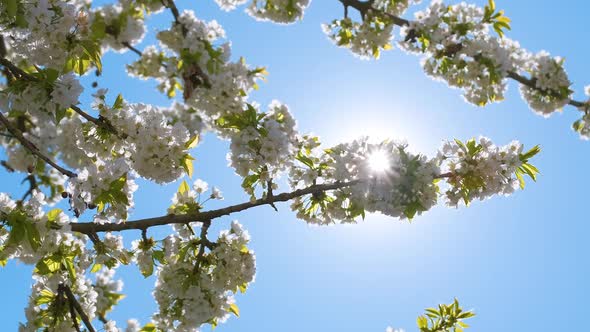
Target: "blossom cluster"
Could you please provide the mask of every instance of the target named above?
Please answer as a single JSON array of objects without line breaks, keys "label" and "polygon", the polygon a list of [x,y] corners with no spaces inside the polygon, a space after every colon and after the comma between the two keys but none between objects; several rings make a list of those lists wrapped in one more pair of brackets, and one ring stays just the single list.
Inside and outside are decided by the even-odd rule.
[{"label": "blossom cluster", "polygon": [[71,54],[82,53],[82,48],[70,42],[74,37],[83,38],[84,30],[88,28],[88,17],[85,2],[81,0],[71,1],[43,0],[33,0],[22,3],[23,14],[17,24],[27,29],[9,29],[11,38],[5,38],[4,41],[11,50],[11,54],[14,59],[52,68],[61,69]]},{"label": "blossom cluster", "polygon": [[541,115],[548,116],[555,111],[559,110],[569,102],[572,91],[569,89],[571,83],[563,66],[565,59],[550,56],[548,52],[539,52],[537,55],[531,56],[524,66],[524,70],[530,73],[534,80],[534,89],[522,84],[520,90],[523,97],[529,104],[532,110]]},{"label": "blossom cluster", "polygon": [[267,21],[272,21],[276,23],[287,24],[294,22],[294,21],[302,19],[305,10],[310,4],[311,0],[252,0],[246,11],[251,16],[260,20]]},{"label": "blossom cluster", "polygon": [[497,194],[509,195],[523,185],[522,175],[526,174],[535,179],[537,168],[527,163],[529,156],[537,153],[537,148],[523,154],[523,144],[514,141],[505,146],[500,147],[496,146],[488,139],[481,136],[477,141],[473,139],[463,143],[457,140],[445,142],[439,152],[438,159],[451,174],[447,180],[448,187],[444,194],[448,206],[458,206],[461,201],[467,204],[474,200],[483,200]]},{"label": "blossom cluster", "polygon": [[106,165],[97,162],[97,163],[90,165],[82,170],[75,179],[71,179],[68,183],[67,190],[71,207],[76,215],[80,215],[88,208],[96,208],[98,213],[94,217],[95,222],[102,223],[109,222],[109,218],[114,218],[118,222],[122,222],[127,219],[127,212],[133,205],[133,192],[138,188],[129,172],[129,167],[122,158]]},{"label": "blossom cluster", "polygon": [[248,93],[256,87],[256,80],[262,77],[264,69],[249,69],[243,59],[236,62],[230,62],[230,46],[227,42],[219,44],[225,36],[225,32],[216,21],[206,22],[197,19],[192,11],[184,11],[179,17],[180,24],[174,25],[168,30],[160,31],[157,37],[166,50],[160,51],[153,47],[149,48],[142,55],[140,59],[128,67],[129,73],[142,78],[153,78],[160,82],[158,89],[173,97],[176,89],[182,89],[185,103],[199,112],[201,119],[207,122],[213,121],[224,115],[240,112],[244,109]]},{"label": "blossom cluster", "polygon": [[185,181],[182,182],[178,190],[174,195],[172,199],[172,204],[168,209],[168,214],[174,214],[178,215],[183,214],[188,214],[200,211],[205,203],[210,199],[222,200],[223,196],[220,189],[216,187],[212,187],[209,195],[204,195],[209,189],[208,183],[198,178],[193,184],[192,189],[189,186]]},{"label": "blossom cluster", "polygon": [[[303,18],[304,12],[312,0],[252,0],[245,10],[251,16],[261,21],[270,21],[281,24],[289,24],[294,22]],[[249,0],[214,0],[223,10],[228,11],[236,9],[239,6],[245,4]]]},{"label": "blossom cluster", "polygon": [[523,55],[518,44],[506,38],[498,38],[490,35],[490,31],[493,21],[488,16],[488,11],[474,5],[463,3],[449,6],[440,1],[433,1],[426,10],[415,14],[416,20],[402,30],[402,34],[407,35],[411,32],[415,37],[408,39],[399,45],[409,52],[425,54],[422,62],[425,72],[436,79],[446,81],[450,86],[463,89],[465,100],[476,105],[482,106],[490,102],[503,100],[506,87],[506,77],[510,71],[515,72],[524,62]]},{"label": "blossom cluster", "polygon": [[329,224],[337,221],[354,222],[357,217],[364,216],[366,212],[379,212],[393,217],[410,218],[431,208],[437,201],[437,187],[433,181],[440,172],[436,162],[423,156],[410,153],[405,145],[390,141],[379,143],[372,143],[366,137],[347,143],[343,143],[329,149],[322,155],[315,157],[300,155],[298,159],[302,164],[299,169],[292,172],[290,180],[292,186],[296,187],[303,183],[330,183],[336,181],[355,183],[347,188],[336,190],[331,193],[314,195],[295,199],[291,207],[297,212],[298,217],[311,223],[322,224]]},{"label": "blossom cluster", "polygon": [[[109,48],[118,51],[124,51],[127,47],[125,44],[133,45],[141,41],[145,33],[145,25],[143,21],[143,11],[130,1],[120,1],[120,3],[104,5],[95,10],[90,13],[90,24],[96,26],[104,26],[105,32],[102,41],[102,48]],[[161,3],[158,5],[152,9],[162,9]]]},{"label": "blossom cluster", "polygon": [[287,106],[276,101],[272,101],[267,113],[258,113],[254,106],[249,106],[249,110],[231,117],[222,118],[222,123],[218,122],[221,128],[227,128],[231,143],[228,155],[229,165],[235,169],[237,174],[249,180],[242,186],[249,194],[254,195],[253,182],[259,182],[264,187],[292,164],[298,133],[296,129],[296,123]]},{"label": "blossom cluster", "polygon": [[222,231],[215,245],[213,250],[201,256],[190,254],[192,242],[182,245],[169,245],[165,247],[167,257],[171,257],[166,265],[158,267],[156,285],[154,291],[154,296],[159,307],[159,311],[154,316],[154,322],[157,328],[162,330],[189,331],[198,331],[199,326],[206,323],[215,324],[225,321],[230,313],[239,314],[232,294],[238,291],[245,291],[249,283],[254,282],[255,268],[255,258],[253,252],[246,248],[249,241],[249,234],[244,231],[239,223],[233,222],[229,231]]},{"label": "blossom cluster", "polygon": [[338,46],[349,48],[352,53],[363,59],[367,59],[372,57],[379,58],[380,50],[387,50],[391,48],[393,24],[388,18],[381,15],[375,15],[370,11],[360,23],[348,18],[333,21],[329,24],[322,25],[323,32]]}]

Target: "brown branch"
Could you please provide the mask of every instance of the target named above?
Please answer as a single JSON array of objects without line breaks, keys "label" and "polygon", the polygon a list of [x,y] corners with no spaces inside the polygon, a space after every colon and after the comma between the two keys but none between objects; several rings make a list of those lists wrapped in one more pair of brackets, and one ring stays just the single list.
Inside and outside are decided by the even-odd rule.
[{"label": "brown branch", "polygon": [[77,332],[81,332],[80,327],[78,323],[75,307],[74,303],[72,301],[68,301],[69,303],[70,316],[71,316],[73,324],[73,326]]},{"label": "brown branch", "polygon": [[5,58],[0,58],[0,64],[7,68],[12,74],[13,76],[17,76],[20,78],[32,81],[38,81],[38,79],[31,75],[27,73],[21,69]]},{"label": "brown branch", "polygon": [[207,244],[208,240],[207,239],[207,233],[211,223],[210,219],[206,221],[204,221],[201,229],[200,238],[200,245],[198,253],[196,257],[196,261],[195,265],[193,269],[193,274],[197,274],[199,271],[201,262],[203,258]]},{"label": "brown branch", "polygon": [[103,324],[107,324],[109,322],[106,318],[105,316],[99,314],[98,316],[99,322],[100,320]]},{"label": "brown branch", "polygon": [[137,54],[137,55],[141,57],[143,53],[138,49],[133,46],[128,42],[122,42],[122,44],[130,50]]},{"label": "brown branch", "polygon": [[252,202],[247,202],[218,209],[190,214],[176,215],[168,215],[119,223],[98,224],[93,222],[75,223],[70,224],[72,231],[86,234],[90,234],[100,232],[112,232],[128,230],[142,230],[151,227],[172,224],[186,224],[199,221],[203,222],[212,220],[227,215],[249,209],[257,206],[268,205],[278,202],[288,201],[294,198],[310,194],[318,193],[352,186],[357,184],[361,181],[356,180],[348,182],[338,182],[327,184],[313,185],[304,189],[300,189],[290,192],[274,195],[270,198],[262,198]]},{"label": "brown branch", "polygon": [[32,196],[34,190],[38,188],[38,185],[35,176],[31,174],[29,174],[21,183],[21,184],[28,180],[29,184],[29,188],[25,193],[21,199],[21,201],[23,201],[30,195]]},{"label": "brown branch", "polygon": [[[162,4],[167,8],[170,9],[171,12],[177,24],[181,24],[179,20],[180,13],[174,1],[175,0],[161,0]],[[183,34],[186,35],[187,31],[186,32],[186,27],[183,26]]]},{"label": "brown branch", "polygon": [[83,310],[83,309],[80,304],[76,299],[74,295],[69,286],[63,285],[65,284],[60,284],[58,287],[58,291],[62,291],[65,292],[66,296],[70,302],[74,307],[78,313],[89,332],[96,332],[96,331],[92,325],[90,320],[86,313]]},{"label": "brown branch", "polygon": [[32,153],[50,165],[61,173],[71,178],[77,177],[77,174],[60,166],[53,161],[48,157],[43,154],[32,142],[25,138],[21,132],[17,128],[13,126],[7,118],[0,112],[0,121],[15,138],[20,141],[23,146]]}]

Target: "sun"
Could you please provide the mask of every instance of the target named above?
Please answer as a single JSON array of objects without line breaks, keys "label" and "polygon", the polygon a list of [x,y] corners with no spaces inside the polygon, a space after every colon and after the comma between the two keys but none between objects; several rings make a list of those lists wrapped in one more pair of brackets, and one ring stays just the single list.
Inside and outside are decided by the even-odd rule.
[{"label": "sun", "polygon": [[384,173],[389,170],[391,166],[390,159],[385,151],[381,149],[373,151],[368,158],[368,164],[371,171],[375,173]]}]

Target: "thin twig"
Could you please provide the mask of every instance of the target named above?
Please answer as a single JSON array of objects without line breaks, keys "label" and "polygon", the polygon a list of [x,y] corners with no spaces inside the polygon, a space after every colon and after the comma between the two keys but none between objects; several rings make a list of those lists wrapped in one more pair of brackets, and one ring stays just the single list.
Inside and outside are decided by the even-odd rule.
[{"label": "thin twig", "polygon": [[21,132],[17,128],[13,126],[7,118],[0,112],[0,121],[15,138],[20,141],[22,145],[26,148],[32,153],[53,167],[61,173],[71,178],[77,177],[77,174],[60,166],[53,161],[48,157],[43,154],[32,142],[25,138]]},{"label": "thin twig", "polygon": [[16,171],[15,170],[14,168],[13,168],[9,165],[8,164],[5,160],[1,160],[3,161],[0,161],[0,165],[4,167],[7,171],[11,173]]},{"label": "thin twig", "polygon": [[72,301],[68,301],[69,303],[70,316],[71,316],[73,324],[73,326],[77,332],[81,332],[80,326],[79,326],[76,313],[75,307],[73,302]]},{"label": "thin twig", "polygon": [[69,286],[62,284],[58,285],[58,290],[62,290],[65,292],[66,296],[70,302],[74,307],[78,313],[78,314],[81,318],[85,326],[88,330],[90,332],[96,332],[96,331],[92,325],[90,320],[86,313],[83,310],[83,309],[80,304],[75,297]]},{"label": "thin twig", "polygon": [[128,42],[122,42],[122,44],[130,50],[137,54],[137,55],[141,57],[143,52],[133,46]]},{"label": "thin twig", "polygon": [[23,182],[28,181],[30,186],[29,187],[29,188],[25,193],[21,199],[21,201],[24,201],[28,196],[33,194],[33,190],[37,189],[38,187],[36,179],[34,175],[30,174],[20,183],[25,183]]},{"label": "thin twig", "polygon": [[269,205],[277,212],[278,212],[278,209],[274,203],[273,201],[272,203],[273,191],[272,186],[273,184],[272,179],[267,182],[267,191],[266,198],[270,201]]},{"label": "thin twig", "polygon": [[203,259],[208,240],[207,239],[207,233],[209,228],[211,224],[211,222],[212,221],[208,220],[203,222],[203,224],[201,228],[200,237],[200,245],[198,253],[196,257],[196,261],[195,265],[193,269],[193,274],[197,274],[199,271],[201,262]]}]

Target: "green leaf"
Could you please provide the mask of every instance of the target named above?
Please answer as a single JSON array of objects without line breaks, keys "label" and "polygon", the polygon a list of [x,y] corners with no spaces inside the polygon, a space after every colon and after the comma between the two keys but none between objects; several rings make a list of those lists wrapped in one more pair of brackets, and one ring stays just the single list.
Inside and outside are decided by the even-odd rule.
[{"label": "green leaf", "polygon": [[165,254],[163,250],[154,250],[152,255],[153,259],[157,261],[161,264],[166,264]]},{"label": "green leaf", "polygon": [[52,291],[47,289],[44,289],[40,292],[40,296],[36,298],[35,303],[38,306],[51,303],[55,299],[55,295]]},{"label": "green leaf", "polygon": [[141,274],[146,278],[152,275],[154,270],[154,266],[152,261],[151,263],[146,266],[144,266],[142,265],[140,269]]},{"label": "green leaf", "polygon": [[516,170],[515,174],[519,182],[519,186],[521,190],[524,190],[526,184],[521,171],[517,169],[517,172]]},{"label": "green leaf", "polygon": [[29,222],[25,222],[24,224],[27,235],[27,237],[33,251],[37,251],[39,248],[41,244],[41,240],[39,232],[37,228],[33,223]]},{"label": "green leaf", "polygon": [[24,238],[26,234],[26,232],[24,222],[18,222],[20,223],[13,224],[9,235],[8,239],[5,244],[6,246],[13,245],[19,245],[20,243]]},{"label": "green leaf", "polygon": [[252,174],[245,177],[242,183],[242,187],[245,188],[252,188],[255,184],[260,178],[260,175],[258,174]]},{"label": "green leaf", "polygon": [[157,331],[155,325],[153,323],[149,323],[147,324],[141,328],[140,332],[155,332]]},{"label": "green leaf", "polygon": [[199,135],[196,135],[189,139],[189,141],[185,144],[185,148],[187,149],[191,149],[195,147],[196,147],[199,142]]},{"label": "green leaf", "polygon": [[245,293],[247,289],[247,285],[248,284],[244,283],[240,285],[239,284],[238,288],[241,293]]},{"label": "green leaf", "polygon": [[112,107],[113,109],[118,110],[122,109],[124,100],[123,99],[122,94],[118,94],[118,95]]},{"label": "green leaf", "polygon": [[312,169],[314,168],[314,161],[310,158],[304,155],[303,155],[300,151],[296,157],[297,160],[301,162],[305,165]]},{"label": "green leaf", "polygon": [[51,68],[48,68],[41,71],[42,72],[44,76],[46,81],[51,84],[52,84],[56,81],[59,76],[59,71]]},{"label": "green leaf", "polygon": [[428,322],[427,318],[423,316],[419,316],[416,321],[417,322],[417,326],[421,329],[429,327],[428,326]]},{"label": "green leaf", "polygon": [[6,8],[6,12],[9,18],[14,19],[12,18],[16,18],[18,8],[18,4],[17,0],[3,0],[3,2]]},{"label": "green leaf", "polygon": [[494,0],[489,0],[488,3],[488,5],[491,11],[494,12],[496,7],[495,8],[495,4]]},{"label": "green leaf", "polygon": [[455,138],[454,140],[459,147],[460,147],[464,150],[467,151],[467,149],[465,145],[459,140]]},{"label": "green leaf", "polygon": [[188,184],[185,180],[183,180],[179,187],[179,189],[177,191],[178,193],[183,194],[190,191],[190,188]]},{"label": "green leaf", "polygon": [[228,311],[232,313],[237,317],[240,315],[238,306],[235,304],[233,303],[229,305]]},{"label": "green leaf", "polygon": [[405,211],[404,209],[404,214],[408,219],[412,219],[416,214],[417,212],[421,212],[425,210],[421,203],[417,201],[416,201],[407,205]]},{"label": "green leaf", "polygon": [[46,216],[47,216],[47,220],[50,222],[55,222],[60,214],[61,214],[62,210],[58,208],[57,208],[49,211]]},{"label": "green leaf", "polygon": [[44,258],[37,263],[35,267],[36,272],[42,275],[45,275],[57,272],[61,269],[61,259],[60,255],[56,254],[52,254],[52,255]]},{"label": "green leaf", "polygon": [[97,272],[102,268],[102,264],[99,263],[95,263],[92,267],[90,272],[92,273],[96,273]]},{"label": "green leaf", "polygon": [[582,119],[578,119],[580,120],[575,121],[572,125],[573,130],[577,132],[580,132],[584,127],[585,123]]},{"label": "green leaf", "polygon": [[523,173],[528,175],[534,181],[536,181],[536,176],[539,172],[537,168],[532,165],[531,165],[527,163],[523,163],[519,168]]},{"label": "green leaf", "polygon": [[80,43],[84,52],[88,57],[94,64],[99,72],[102,72],[101,51],[101,49],[100,45],[96,42],[92,40],[81,40]]},{"label": "green leaf", "polygon": [[193,162],[191,162],[195,159],[191,156],[192,155],[186,154],[181,161],[182,166],[186,173],[191,178],[194,170],[193,166]]},{"label": "green leaf", "polygon": [[527,161],[536,155],[541,151],[541,149],[539,145],[536,145],[528,151],[523,154],[519,154],[521,155],[519,156],[521,161],[525,162]]},{"label": "green leaf", "polygon": [[66,268],[70,277],[72,281],[75,281],[76,279],[76,273],[73,262],[73,257],[67,257],[62,260],[62,262]]}]

